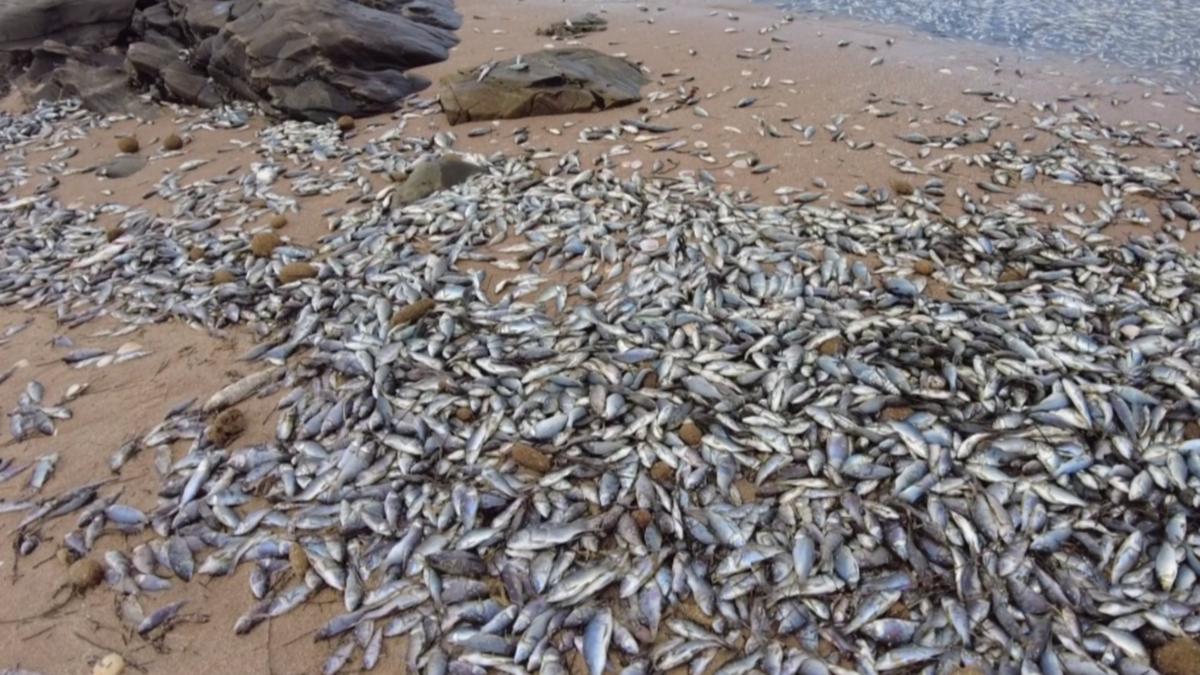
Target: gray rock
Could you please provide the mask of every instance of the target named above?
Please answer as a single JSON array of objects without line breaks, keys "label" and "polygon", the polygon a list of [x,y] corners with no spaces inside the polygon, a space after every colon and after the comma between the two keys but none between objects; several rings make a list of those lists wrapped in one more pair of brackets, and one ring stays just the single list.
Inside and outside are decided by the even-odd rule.
[{"label": "gray rock", "polygon": [[425,80],[404,74],[407,69],[444,60],[456,39],[451,31],[431,23],[454,23],[458,16],[440,4],[429,2],[376,2],[388,11],[345,0],[257,0],[256,6],[224,25],[207,46],[208,72],[216,82],[242,97],[257,101],[290,116],[326,121],[344,114],[359,116],[394,109],[400,99],[428,85]]},{"label": "gray rock", "polygon": [[32,49],[48,39],[83,48],[102,48],[113,44],[130,23],[137,0],[0,0],[0,51],[20,51]]},{"label": "gray rock", "polygon": [[395,194],[401,203],[410,203],[428,196],[440,190],[451,188],[468,180],[472,176],[480,173],[484,170],[476,165],[453,156],[424,160],[416,164],[404,182],[397,187]]},{"label": "gray rock", "polygon": [[505,119],[601,110],[640,101],[640,87],[646,80],[639,68],[628,61],[587,48],[573,48],[532,53],[493,66],[481,79],[479,67],[445,78],[440,102],[451,124],[496,119]]},{"label": "gray rock", "polygon": [[[448,0],[120,0],[0,0],[0,79],[12,64],[28,64],[48,40],[71,45],[71,53],[40,57],[40,64],[77,62],[77,67],[103,66],[110,93],[118,92],[115,66],[97,53],[119,40],[128,46],[126,69],[143,83],[152,85],[165,97],[191,104],[211,106],[235,97],[256,101],[269,110],[294,117],[323,121],[345,114],[361,116],[394,109],[400,99],[428,85],[425,79],[404,74],[411,68],[444,60],[457,40],[453,33],[462,23]],[[111,109],[110,97],[101,97],[106,111]],[[42,69],[37,76],[45,77],[52,69]]]},{"label": "gray rock", "polygon": [[100,176],[112,179],[126,178],[135,174],[146,166],[146,160],[140,156],[136,155],[121,155],[107,162],[96,167],[96,174]]},{"label": "gray rock", "polygon": [[127,51],[126,58],[129,64],[141,80],[156,84],[168,98],[189,102],[208,107],[219,105],[222,100],[222,96],[216,85],[207,77],[193,69],[172,50],[149,42],[138,42],[130,45]]}]

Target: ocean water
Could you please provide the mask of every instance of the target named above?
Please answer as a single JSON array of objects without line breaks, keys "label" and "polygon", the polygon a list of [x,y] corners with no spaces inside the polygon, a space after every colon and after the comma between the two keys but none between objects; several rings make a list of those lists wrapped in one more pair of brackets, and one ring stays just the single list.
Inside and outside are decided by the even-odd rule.
[{"label": "ocean water", "polygon": [[907,26],[936,35],[997,44],[1024,50],[1052,52],[1090,58],[1153,75],[1169,74],[1194,80],[1200,76],[1200,0],[791,0],[775,1],[777,5],[796,12],[811,12]]}]

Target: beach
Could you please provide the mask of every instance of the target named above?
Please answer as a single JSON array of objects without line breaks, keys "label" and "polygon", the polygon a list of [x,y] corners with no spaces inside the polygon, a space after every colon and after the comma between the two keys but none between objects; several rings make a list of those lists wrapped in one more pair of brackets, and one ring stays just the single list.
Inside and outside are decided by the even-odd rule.
[{"label": "beach", "polygon": [[[448,60],[415,71],[434,83],[398,112],[356,119],[352,131],[302,129],[255,116],[230,129],[191,109],[166,107],[155,120],[89,118],[89,125],[7,149],[0,160],[17,182],[0,197],[0,207],[47,194],[132,251],[163,219],[193,222],[197,205],[211,198],[214,223],[195,235],[202,264],[233,269],[240,280],[278,272],[262,261],[231,268],[241,240],[270,231],[282,237],[283,259],[327,266],[362,240],[327,238],[369,227],[389,189],[395,190],[393,142],[407,158],[450,149],[469,160],[495,160],[497,180],[511,186],[525,166],[506,168],[500,157],[519,158],[550,176],[567,165],[617,179],[699,180],[738,205],[869,211],[931,222],[930,211],[916,215],[929,186],[943,225],[968,231],[978,210],[1007,208],[1070,243],[1115,247],[1138,240],[1180,253],[1154,270],[1144,289],[1191,284],[1187,265],[1200,242],[1183,209],[1168,219],[1145,181],[1130,188],[1039,176],[1022,182],[1019,165],[998,159],[1008,146],[1050,153],[1069,115],[1095,117],[1137,139],[1165,139],[1156,147],[1094,137],[1095,157],[1115,157],[1148,173],[1170,166],[1179,200],[1200,194],[1191,147],[1164,140],[1192,138],[1200,106],[1191,93],[1112,66],[931,37],[901,28],[789,13],[767,5],[735,2],[585,3],[609,22],[606,30],[560,41],[536,34],[535,28],[582,12],[585,2],[460,0],[455,7],[464,21]],[[12,303],[0,310],[0,328],[30,323],[0,343],[0,370],[20,366],[0,384],[0,400],[11,409],[35,379],[55,401],[73,384],[87,384],[51,434],[17,441],[6,431],[0,457],[20,466],[57,451],[59,459],[40,497],[96,481],[127,505],[151,514],[168,488],[149,447],[110,472],[113,451],[160,423],[183,401],[206,402],[216,391],[266,367],[244,357],[265,339],[280,337],[322,301],[316,291],[277,316],[242,304],[238,320],[208,322],[170,307],[131,324],[132,309],[73,325],[61,321],[85,310],[83,302]],[[8,546],[0,559],[0,667],[44,673],[86,673],[103,654],[116,652],[137,672],[317,673],[335,644],[313,641],[312,633],[349,608],[329,587],[288,613],[235,637],[232,626],[257,601],[247,592],[252,565],[243,564],[224,576],[200,576],[143,597],[147,609],[185,600],[172,629],[144,640],[122,621],[120,596],[102,584],[43,616],[64,594],[65,567],[55,553],[77,520],[73,514],[42,526],[39,545],[27,556]],[[526,303],[543,306],[551,323],[617,286],[639,265],[655,266],[681,246],[672,227],[622,228],[600,193],[576,197],[595,206],[595,224],[643,253],[576,266],[535,256],[524,244],[547,235],[513,215],[506,235],[455,242],[455,233],[406,211],[412,230],[395,235],[398,258],[433,251],[450,260],[445,276],[475,277],[481,298],[503,308]],[[626,58],[639,66],[648,80],[638,104],[599,112],[448,125],[435,100],[447,75],[524,53],[578,45]],[[915,279],[928,302],[967,299],[955,290],[974,280],[986,255],[942,251],[936,236],[913,232],[914,245],[865,246],[849,225],[824,237],[805,230],[797,245],[816,265],[833,249],[876,276]],[[274,443],[284,385],[237,403],[247,423],[236,448]],[[111,179],[83,171],[114,159],[118,137],[137,137],[146,165],[128,177]],[[112,354],[147,352],[126,361],[77,368],[62,359],[67,350],[86,347]],[[148,530],[127,534],[107,529],[94,543],[95,556],[160,538]],[[388,637],[375,671],[409,672],[409,642]],[[747,276],[772,273],[793,262],[763,254],[761,260],[710,264],[714,277],[743,264]],[[1181,402],[1149,444],[1175,446],[1190,408]],[[0,484],[0,504],[30,499],[27,472]],[[1172,339],[1191,341],[1190,304],[1179,300]],[[441,391],[479,403],[501,395],[473,395],[467,376]],[[735,645],[722,645],[706,673],[741,655]],[[25,512],[0,513],[0,529],[13,536]],[[572,673],[588,672],[583,656],[569,648],[563,662]],[[862,323],[858,334],[903,332],[903,314],[884,330]],[[631,344],[654,330],[629,323],[620,339]],[[682,335],[672,346],[707,345],[712,335]],[[400,285],[439,275],[423,262]],[[850,649],[828,661],[850,671],[858,664]],[[722,245],[715,235],[696,245],[716,260]],[[17,114],[26,108],[14,92],[0,109]],[[256,187],[259,172],[276,164],[284,169]],[[1149,324],[1172,303],[1156,296]],[[1016,206],[1024,193],[1036,193],[1037,209]],[[179,151],[161,149],[170,134],[183,137]],[[168,443],[178,462],[191,439]],[[983,130],[986,141],[972,143],[952,138]],[[1105,382],[1086,391],[1098,398],[1114,390]],[[464,314],[446,311],[443,320],[470,325]],[[1103,228],[1082,224],[1115,211]],[[1172,479],[1154,474],[1155,490],[1166,490]],[[277,230],[266,224],[276,212],[287,217]],[[1172,601],[1186,606],[1195,593],[1184,592]],[[230,311],[232,301],[212,304],[213,312]],[[454,301],[449,292],[436,298],[440,308]],[[1175,367],[1191,362],[1180,346]],[[744,372],[731,370],[721,377],[735,382]],[[134,306],[136,294],[115,294]],[[850,610],[834,606],[839,622]],[[63,335],[73,347],[54,346]]]}]

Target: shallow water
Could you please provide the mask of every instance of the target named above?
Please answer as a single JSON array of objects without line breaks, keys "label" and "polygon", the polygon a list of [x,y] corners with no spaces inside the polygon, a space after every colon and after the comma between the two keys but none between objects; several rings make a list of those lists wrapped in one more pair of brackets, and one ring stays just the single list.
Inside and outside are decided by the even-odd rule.
[{"label": "shallow water", "polygon": [[1200,75],[1200,41],[1195,40],[1195,31],[1200,25],[1200,1],[1194,0],[786,0],[781,6],[798,11],[808,11],[908,26],[940,36],[967,39],[1025,49],[1064,53],[1075,56],[1097,58],[1101,61],[1155,74],[1170,74],[1193,79]]}]

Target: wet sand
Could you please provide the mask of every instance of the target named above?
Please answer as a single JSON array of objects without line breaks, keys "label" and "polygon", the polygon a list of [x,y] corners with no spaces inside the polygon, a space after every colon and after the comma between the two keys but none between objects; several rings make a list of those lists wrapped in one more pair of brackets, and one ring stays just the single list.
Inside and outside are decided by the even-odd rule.
[{"label": "wet sand", "polygon": [[[1036,101],[1063,108],[1082,105],[1109,121],[1128,120],[1127,129],[1194,129],[1189,97],[1135,79],[1112,83],[1118,72],[1086,63],[1033,61],[997,48],[931,39],[907,31],[840,20],[784,20],[784,14],[768,6],[726,2],[639,4],[627,2],[587,3],[609,20],[609,30],[561,43],[534,34],[534,27],[581,12],[583,4],[533,0],[511,3],[465,0],[457,5],[464,18],[461,43],[448,62],[421,69],[436,84],[420,96],[436,96],[438,79],[458,69],[540,48],[575,43],[626,56],[642,65],[650,78],[641,106],[650,122],[678,127],[674,133],[579,143],[578,132],[587,127],[610,127],[640,114],[637,106],[593,114],[448,126],[436,109],[362,119],[346,141],[358,148],[403,123],[405,135],[456,134],[455,149],[467,153],[578,152],[584,166],[607,160],[624,171],[650,172],[657,160],[669,167],[664,173],[706,170],[729,188],[771,202],[782,187],[824,192],[823,201],[840,201],[858,186],[880,187],[900,178],[919,184],[933,175],[945,181],[948,196],[961,188],[976,199],[1003,200],[1011,195],[986,195],[976,185],[991,178],[989,170],[966,164],[974,148],[937,149],[924,157],[896,136],[906,133],[949,134],[961,128],[941,120],[955,110],[970,118],[967,128],[979,127],[985,115],[1001,120],[991,139],[1045,148],[1058,140],[1032,127]],[[57,435],[3,445],[0,455],[25,463],[57,451],[61,461],[42,494],[54,494],[89,481],[112,477],[122,486],[127,504],[152,509],[157,485],[151,452],[138,455],[115,477],[106,464],[121,442],[157,423],[176,402],[208,395],[254,368],[236,360],[255,339],[246,328],[215,336],[172,320],[113,338],[93,334],[120,325],[108,319],[72,329],[56,325],[52,308],[0,310],[0,328],[33,319],[31,326],[0,346],[0,370],[26,362],[0,389],[0,400],[10,409],[29,380],[39,380],[53,401],[72,383],[89,382],[88,392],[69,405],[74,417],[57,422]],[[339,598],[327,588],[303,608],[239,638],[232,635],[232,624],[251,604],[245,565],[233,577],[174,584],[170,591],[143,596],[145,610],[186,599],[186,619],[155,643],[139,639],[116,616],[113,594],[102,586],[51,616],[37,618],[65,577],[54,551],[74,518],[64,518],[42,531],[43,542],[31,556],[17,558],[9,548],[0,557],[0,667],[19,667],[45,673],[83,673],[109,649],[124,654],[136,672],[318,673],[329,648],[308,636],[342,607]],[[259,157],[237,146],[267,125],[258,118],[241,130],[183,129],[187,144],[178,156],[156,157],[159,139],[186,126],[187,116],[168,113],[152,121],[120,120],[80,138],[9,154],[1,161],[24,164],[31,178],[0,201],[31,195],[50,179],[36,170],[66,146],[79,152],[63,162],[71,170],[87,169],[114,157],[116,135],[136,135],[150,163],[135,176],[110,181],[85,172],[61,176],[52,191],[63,204],[87,205],[100,223],[119,221],[115,211],[131,207],[169,218],[171,203],[148,195],[163,173],[193,159],[211,160],[186,176],[192,182],[245,173]],[[330,218],[362,207],[346,201],[355,191],[299,198],[281,235],[309,246],[330,228]],[[100,369],[70,369],[49,340],[63,334],[79,345],[114,349],[132,340],[152,352],[145,358]],[[1059,205],[1092,209],[1104,197],[1096,186],[1067,186],[1039,179],[1032,187]],[[273,397],[240,405],[252,424],[239,445],[268,440],[274,428]],[[263,203],[226,216],[220,227],[261,229],[272,210]],[[691,152],[706,144],[714,162],[680,151],[651,152],[647,145],[682,138]],[[387,642],[379,672],[404,671],[402,642]],[[0,499],[13,501],[27,496],[28,472],[0,486]],[[1162,217],[1152,212],[1149,226],[1121,225],[1109,233],[1116,237],[1154,234]],[[106,533],[95,549],[131,549],[139,539]],[[1137,149],[1135,161],[1151,165],[1176,159],[1174,152]],[[1005,92],[1017,102],[990,102],[963,90]],[[824,128],[835,120],[847,139],[872,147],[856,150]],[[888,163],[906,158],[922,173],[902,175]],[[492,289],[514,273],[494,267],[489,275]],[[3,514],[0,528],[10,533],[22,514]],[[528,129],[529,142],[520,149],[511,140],[517,129]],[[817,129],[809,142],[785,119]],[[763,175],[750,171],[749,159],[776,167]],[[392,179],[372,174],[369,189],[380,190]],[[1185,188],[1200,190],[1196,175],[1184,170]],[[469,138],[469,128],[492,127],[487,136]],[[783,139],[759,133],[766,124],[778,128]],[[758,99],[742,109],[733,104],[749,95]],[[956,199],[948,198],[945,215],[953,218]],[[1048,227],[1063,223],[1054,215],[1044,218]],[[695,91],[696,104],[677,104]]]}]

